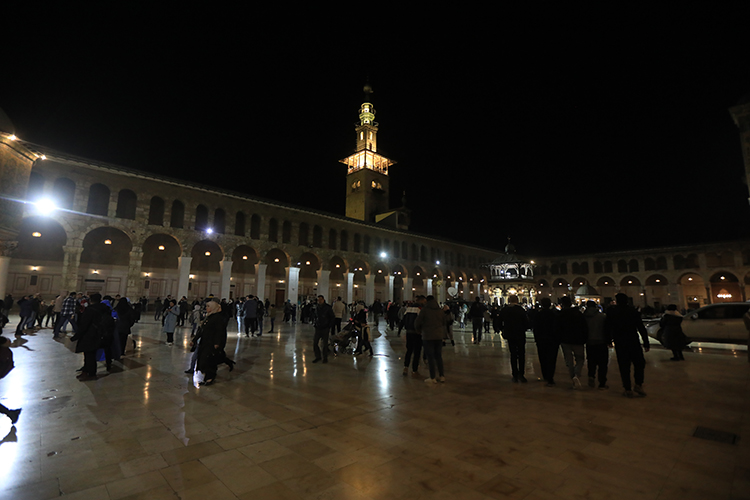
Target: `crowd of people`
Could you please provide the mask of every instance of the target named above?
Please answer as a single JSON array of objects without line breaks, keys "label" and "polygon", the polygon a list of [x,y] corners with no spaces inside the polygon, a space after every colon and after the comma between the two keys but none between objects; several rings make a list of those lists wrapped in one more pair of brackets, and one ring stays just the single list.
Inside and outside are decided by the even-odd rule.
[{"label": "crowd of people", "polygon": [[[252,295],[229,300],[207,297],[190,301],[186,298],[157,298],[151,305],[145,296],[131,303],[127,298],[64,292],[47,304],[37,295],[24,296],[17,301],[20,319],[15,334],[19,336],[50,327],[55,339],[65,338],[68,324],[74,333],[70,340],[77,341],[76,351],[85,355],[79,378],[86,381],[97,377],[97,360],[105,362],[108,371],[126,352],[132,327],[153,304],[154,321],[161,321],[165,345],[173,346],[177,327],[190,328],[191,363],[186,373],[201,373],[197,385],[211,385],[215,380],[218,366],[226,363],[231,371],[235,364],[224,352],[229,324],[236,321],[238,335],[262,337],[265,324],[270,324],[269,333],[274,331],[277,313],[283,312],[282,322],[295,324],[299,313],[301,323],[314,326],[312,363],[328,363],[329,339],[350,324],[357,333],[355,355],[368,351],[373,355],[368,322],[377,330],[380,318],[385,319],[388,328],[399,336],[405,331],[404,375],[420,378],[419,365],[423,360],[429,369],[428,384],[445,382],[442,348],[449,342],[454,346],[453,325],[463,328],[470,325],[473,344],[480,345],[491,329],[507,341],[513,383],[527,383],[525,376],[527,331],[533,332],[543,379],[548,387],[554,386],[556,365],[561,350],[572,388],[581,389],[584,365],[588,363],[588,385],[606,391],[610,348],[614,345],[625,396],[646,396],[643,388],[645,363],[644,352],[649,350],[649,340],[639,312],[628,304],[628,296],[621,294],[605,309],[592,300],[577,308],[568,297],[562,297],[556,306],[546,297],[533,307],[519,303],[518,296],[510,296],[507,305],[487,305],[478,298],[472,303],[451,302],[440,305],[434,296],[418,296],[414,301],[381,303],[378,299],[368,306],[363,301],[347,304],[339,297],[329,305],[323,296],[301,300],[299,307],[289,301],[280,306]],[[681,317],[671,305],[662,319],[666,341],[673,352],[673,360],[683,360],[684,337],[680,328]],[[6,317],[14,298],[7,297],[0,306],[1,317]]]}]

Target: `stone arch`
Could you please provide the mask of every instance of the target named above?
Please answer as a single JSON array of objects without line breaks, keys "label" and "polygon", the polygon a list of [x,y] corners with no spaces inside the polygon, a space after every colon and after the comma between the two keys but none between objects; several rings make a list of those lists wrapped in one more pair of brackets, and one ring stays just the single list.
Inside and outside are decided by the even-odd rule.
[{"label": "stone arch", "polygon": [[706,289],[711,285],[706,283],[701,275],[695,272],[688,271],[682,274],[678,279],[682,289],[684,304],[687,309],[696,309],[709,302]]},{"label": "stone arch", "polygon": [[596,285],[597,287],[610,286],[615,286],[616,281],[612,278],[608,276],[602,276],[598,278]]},{"label": "stone arch", "polygon": [[131,239],[122,231],[116,228],[109,226],[102,226],[94,229],[88,232],[83,239],[83,249],[80,260],[80,264],[91,264],[114,265],[128,266],[130,260],[129,255],[133,245]]},{"label": "stone arch", "polygon": [[547,297],[551,296],[552,288],[549,282],[545,279],[541,279],[537,281],[537,288],[539,292],[538,293],[543,296],[546,295]]},{"label": "stone arch", "polygon": [[119,191],[115,217],[118,218],[131,220],[135,220],[136,216],[137,200],[137,196],[135,192],[129,189],[123,189]]},{"label": "stone arch", "polygon": [[309,226],[306,222],[302,222],[299,224],[298,239],[298,245],[306,247],[309,245]]},{"label": "stone arch", "polygon": [[373,274],[375,277],[375,284],[385,284],[385,276],[390,275],[390,268],[385,262],[379,261],[372,266]]},{"label": "stone arch", "polygon": [[668,279],[664,276],[660,274],[654,274],[647,277],[645,283],[646,286],[665,286],[669,284]]},{"label": "stone arch", "polygon": [[317,279],[317,272],[321,267],[321,260],[317,255],[311,252],[304,252],[296,259],[296,264],[300,269],[300,273],[299,275],[300,279],[315,280]]},{"label": "stone arch", "polygon": [[409,273],[406,267],[400,264],[395,264],[392,268],[391,273],[395,276],[400,276],[402,279],[410,277]]},{"label": "stone arch", "polygon": [[213,231],[219,234],[224,234],[226,229],[226,213],[224,209],[220,208],[216,208],[214,212],[214,216],[213,223],[212,227]]},{"label": "stone arch", "polygon": [[170,235],[162,233],[157,233],[149,236],[144,242],[142,246],[143,253],[142,262],[142,271],[147,272],[156,269],[178,269],[179,265],[179,259],[182,254],[182,248],[178,240],[174,237]]},{"label": "stone arch", "polygon": [[[28,201],[33,202],[37,201],[43,197],[45,180],[44,176],[40,173],[35,166],[30,173],[25,199]],[[59,206],[56,202],[55,206]]]},{"label": "stone arch", "polygon": [[348,266],[344,258],[337,255],[331,258],[328,262],[327,266],[330,271],[329,281],[334,284],[339,288],[345,284],[346,280],[345,274],[348,272]]},{"label": "stone arch", "polygon": [[332,227],[329,231],[328,240],[328,249],[331,250],[336,250],[337,248],[337,231],[333,228]]},{"label": "stone arch", "polygon": [[290,259],[288,254],[279,248],[274,248],[269,250],[264,258],[264,261],[267,266],[266,272],[267,276],[273,277],[277,279],[286,279],[286,270],[290,265]]},{"label": "stone arch", "polygon": [[102,183],[95,183],[90,186],[86,212],[93,215],[108,216],[108,211],[110,196],[110,189]]},{"label": "stone arch", "polygon": [[318,248],[323,248],[323,234],[322,227],[317,224],[313,226],[312,237],[312,243],[313,247]]},{"label": "stone arch", "polygon": [[640,279],[639,281],[637,277],[631,275],[627,275],[620,280],[620,287],[636,286],[640,286]]},{"label": "stone arch", "polygon": [[341,251],[348,251],[349,243],[349,238],[348,231],[346,230],[342,230],[340,234],[340,238],[339,247]]},{"label": "stone arch", "polygon": [[237,211],[235,215],[235,224],[234,235],[239,236],[245,236],[246,232],[246,217],[243,211]]},{"label": "stone arch", "polygon": [[72,179],[61,177],[55,180],[52,189],[52,195],[55,201],[56,206],[58,206],[63,209],[72,210],[74,206],[76,188],[76,184]]},{"label": "stone arch", "polygon": [[260,235],[261,219],[260,215],[256,214],[251,215],[250,234],[251,239],[260,239]]},{"label": "stone arch", "polygon": [[52,218],[41,216],[30,216],[22,220],[18,235],[18,245],[13,255],[17,259],[36,261],[62,262],[64,258],[64,247],[67,243],[67,233],[61,224]]},{"label": "stone arch", "polygon": [[735,274],[727,271],[720,271],[713,274],[709,279],[711,291],[711,302],[735,302],[744,301],[743,291],[740,284],[739,280]]},{"label": "stone arch", "polygon": [[233,250],[231,258],[232,262],[232,274],[255,274],[255,266],[259,261],[259,256],[255,249],[247,245],[240,245]]},{"label": "stone arch", "polygon": [[198,204],[195,209],[194,228],[197,231],[205,231],[209,228],[208,215],[208,208],[202,204]]},{"label": "stone arch", "polygon": [[216,242],[209,240],[200,240],[194,244],[191,250],[192,261],[191,262],[191,272],[220,272],[221,268],[220,262],[223,260],[224,254],[223,250]]},{"label": "stone arch", "polygon": [[184,228],[185,207],[184,203],[179,200],[174,200],[172,204],[170,216],[170,227],[175,228]]},{"label": "stone arch", "polygon": [[150,201],[149,208],[148,225],[163,226],[164,220],[165,208],[165,204],[164,199],[158,196],[153,196]]},{"label": "stone arch", "polygon": [[580,276],[579,276],[572,280],[571,284],[574,290],[577,290],[578,287],[582,286],[587,284],[587,280],[584,278]]}]

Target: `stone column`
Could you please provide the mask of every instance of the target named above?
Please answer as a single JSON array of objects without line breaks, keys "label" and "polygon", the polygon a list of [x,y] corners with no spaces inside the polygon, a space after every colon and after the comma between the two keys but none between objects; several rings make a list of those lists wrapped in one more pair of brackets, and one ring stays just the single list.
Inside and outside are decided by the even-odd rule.
[{"label": "stone column", "polygon": [[9,272],[9,269],[11,258],[7,256],[0,256],[0,297],[4,298],[6,296],[8,287],[7,284]]},{"label": "stone column", "polygon": [[192,257],[182,256],[177,260],[179,261],[178,268],[178,284],[177,297],[180,298],[184,296],[188,298],[188,293],[191,262],[192,262]]},{"label": "stone column", "polygon": [[287,300],[291,301],[292,304],[296,306],[298,301],[298,296],[299,276],[300,268],[291,266],[287,268]]},{"label": "stone column", "polygon": [[477,283],[473,286],[475,286],[475,291],[474,289],[475,297],[480,297],[482,292],[481,283]]},{"label": "stone column", "polygon": [[67,291],[69,292],[76,291],[77,280],[79,271],[80,260],[83,249],[82,247],[68,246],[64,246],[64,256],[62,270],[62,276],[61,283],[62,291]]},{"label": "stone column", "polygon": [[705,285],[706,292],[708,303],[709,304],[713,304],[713,300],[711,290],[711,285],[710,283]]},{"label": "stone column", "polygon": [[413,293],[412,289],[413,285],[413,278],[404,278],[403,280],[404,286],[403,299],[407,301],[409,301],[413,299]]},{"label": "stone column", "polygon": [[375,275],[371,274],[366,277],[365,296],[365,300],[367,307],[371,306],[374,302],[375,296],[375,287],[374,289]]},{"label": "stone column", "polygon": [[126,288],[126,295],[131,301],[132,304],[139,299],[141,295],[141,273],[143,252],[141,247],[133,247],[129,255],[129,264]]},{"label": "stone column", "polygon": [[457,281],[450,283],[450,286],[456,289],[457,293],[457,297],[459,297],[458,292],[458,288],[459,282]]},{"label": "stone column", "polygon": [[[433,279],[429,277],[426,281],[426,295],[433,295]],[[438,295],[443,295],[442,290],[443,287],[439,287],[438,290]],[[437,299],[440,300],[440,298]]]},{"label": "stone column", "polygon": [[266,277],[267,264],[256,264],[256,295],[263,300],[266,298],[269,298],[269,300],[275,300],[275,297],[265,297]]},{"label": "stone column", "polygon": [[318,295],[323,295],[327,303],[332,303],[330,296],[330,270],[325,270],[321,269],[317,271],[317,279],[318,283],[317,290]]},{"label": "stone column", "polygon": [[220,263],[221,278],[220,291],[220,298],[226,298],[228,301],[229,299],[231,287],[231,282],[232,260],[222,260]]},{"label": "stone column", "polygon": [[385,281],[386,299],[390,301],[392,301],[394,296],[394,277],[392,276],[386,276],[384,277]]},{"label": "stone column", "polygon": [[354,273],[349,272],[344,276],[346,276],[345,280],[346,284],[346,295],[344,299],[347,303],[353,302],[353,281]]}]

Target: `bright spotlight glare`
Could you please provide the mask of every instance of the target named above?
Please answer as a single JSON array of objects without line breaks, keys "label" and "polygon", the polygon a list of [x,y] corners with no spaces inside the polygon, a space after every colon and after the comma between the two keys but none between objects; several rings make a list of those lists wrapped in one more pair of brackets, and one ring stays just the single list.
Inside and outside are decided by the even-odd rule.
[{"label": "bright spotlight glare", "polygon": [[47,198],[43,198],[35,202],[34,203],[37,213],[45,215],[51,214],[53,212],[58,208],[51,199]]},{"label": "bright spotlight glare", "polygon": [[213,232],[214,232],[212,228],[207,228],[206,231],[207,234],[213,234]]},{"label": "bright spotlight glare", "polygon": [[381,258],[386,258],[387,255],[386,252],[381,252],[380,255]]}]

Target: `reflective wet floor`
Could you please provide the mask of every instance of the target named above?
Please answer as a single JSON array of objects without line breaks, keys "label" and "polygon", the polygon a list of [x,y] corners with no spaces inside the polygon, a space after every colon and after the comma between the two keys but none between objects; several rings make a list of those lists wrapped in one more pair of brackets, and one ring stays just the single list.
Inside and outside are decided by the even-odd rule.
[{"label": "reflective wet floor", "polygon": [[[527,384],[511,383],[507,348],[499,336],[487,335],[482,345],[472,345],[470,330],[456,332],[456,346],[444,348],[446,384],[426,385],[422,378],[402,377],[404,340],[381,324],[373,344],[376,356],[340,356],[325,364],[312,364],[312,326],[283,325],[257,339],[230,334],[226,352],[238,363],[231,373],[222,365],[216,384],[195,389],[190,376],[183,373],[189,364],[188,329],[178,329],[175,346],[166,346],[158,323],[146,319],[134,327],[138,346],[107,372],[100,362],[98,380],[81,382],[75,378],[83,357],[72,352],[69,340],[54,341],[50,330],[41,330],[14,342],[15,370],[0,382],[0,396],[5,407],[24,409],[16,426],[0,415],[0,498],[5,499],[208,499],[523,499],[750,499],[750,368],[746,350],[710,349],[686,354],[686,362],[670,362],[671,353],[657,347],[647,354],[646,398],[623,398],[614,355],[610,357],[609,391],[570,388],[561,356],[558,362],[557,387],[547,388],[540,380],[534,343],[527,343]],[[692,436],[698,427],[740,436],[736,444]]]}]

